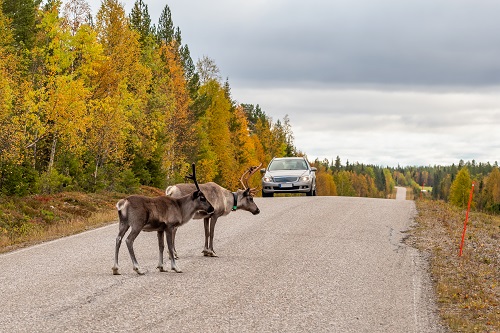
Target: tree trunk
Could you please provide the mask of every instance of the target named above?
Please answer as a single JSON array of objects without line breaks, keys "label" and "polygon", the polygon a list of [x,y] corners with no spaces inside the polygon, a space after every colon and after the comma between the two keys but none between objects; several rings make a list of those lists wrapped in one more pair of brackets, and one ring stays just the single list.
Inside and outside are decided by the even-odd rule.
[{"label": "tree trunk", "polygon": [[54,163],[56,150],[57,144],[57,135],[54,135],[53,141],[52,143],[50,156],[48,168],[48,172],[50,173],[53,167]]}]

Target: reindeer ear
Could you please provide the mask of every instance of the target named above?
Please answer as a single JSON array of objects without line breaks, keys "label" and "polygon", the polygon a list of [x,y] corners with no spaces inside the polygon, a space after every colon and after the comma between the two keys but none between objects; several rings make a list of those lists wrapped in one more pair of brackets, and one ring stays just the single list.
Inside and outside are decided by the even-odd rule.
[{"label": "reindeer ear", "polygon": [[245,196],[245,197],[250,195],[250,188],[248,188],[243,192],[243,196]]}]

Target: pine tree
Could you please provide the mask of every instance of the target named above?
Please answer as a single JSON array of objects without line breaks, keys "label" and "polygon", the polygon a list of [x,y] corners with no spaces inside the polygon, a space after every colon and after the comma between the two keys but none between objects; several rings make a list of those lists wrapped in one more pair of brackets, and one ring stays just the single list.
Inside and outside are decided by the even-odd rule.
[{"label": "pine tree", "polygon": [[15,30],[13,35],[16,42],[21,48],[25,48],[29,50],[33,47],[35,39],[36,27],[36,15],[38,7],[42,0],[3,0],[2,6],[2,10],[6,17],[10,18],[12,21],[12,26]]},{"label": "pine tree", "polygon": [[141,0],[136,0],[129,16],[130,25],[133,29],[139,33],[139,41],[143,47],[149,42],[150,38],[153,34],[153,30],[151,24],[151,19],[148,10],[148,6]]},{"label": "pine tree", "polygon": [[333,169],[334,172],[336,172],[340,171],[342,167],[341,162],[341,160],[339,156],[337,155]]},{"label": "pine tree", "polygon": [[200,78],[190,54],[190,50],[187,44],[180,47],[179,51],[182,64],[184,69],[185,77],[187,81],[187,86],[192,100],[195,100],[197,92],[200,86]]},{"label": "pine tree", "polygon": [[156,36],[159,43],[169,44],[174,41],[175,29],[173,23],[170,8],[166,4],[160,15],[158,25],[156,31]]}]

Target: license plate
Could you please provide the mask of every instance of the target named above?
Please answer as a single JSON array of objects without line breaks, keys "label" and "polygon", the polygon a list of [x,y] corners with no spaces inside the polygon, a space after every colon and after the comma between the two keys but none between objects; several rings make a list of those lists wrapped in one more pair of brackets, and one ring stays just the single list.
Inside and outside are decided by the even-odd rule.
[{"label": "license plate", "polygon": [[282,183],[284,184],[280,184],[280,188],[290,188],[294,185],[293,184],[289,183]]}]

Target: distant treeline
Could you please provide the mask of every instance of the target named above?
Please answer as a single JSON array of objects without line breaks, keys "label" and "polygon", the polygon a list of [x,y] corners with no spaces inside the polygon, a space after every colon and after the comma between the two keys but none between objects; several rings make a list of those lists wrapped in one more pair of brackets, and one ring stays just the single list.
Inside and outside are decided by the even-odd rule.
[{"label": "distant treeline", "polygon": [[82,191],[108,190],[130,192],[142,184],[163,188],[168,184],[182,182],[192,162],[197,163],[199,181],[213,181],[232,189],[238,188],[240,176],[249,166],[268,161],[275,156],[297,155],[288,116],[275,122],[257,105],[237,103],[232,97],[228,80],[222,81],[219,70],[212,59],[205,57],[194,63],[187,45],[182,43],[181,30],[174,26],[169,6],[165,6],[157,24],[152,24],[146,4],[141,0],[136,1],[131,12],[127,15],[119,0],[103,0],[96,17],[92,17],[89,5],[83,0],[58,1],[22,0],[0,0],[0,195],[22,195],[73,190]]},{"label": "distant treeline", "polygon": [[478,163],[474,160],[465,162],[461,159],[458,164],[453,164],[450,166],[437,166],[396,168],[393,170],[394,178],[397,184],[405,186],[411,186],[418,195],[422,187],[432,187],[431,194],[431,198],[437,200],[443,200],[461,208],[467,207],[468,202],[473,181],[475,183],[473,197],[472,207],[478,210],[496,213],[500,213],[500,173],[497,160],[494,164],[486,163]]},{"label": "distant treeline", "polygon": [[318,195],[336,195],[370,197],[386,197],[391,194],[395,186],[404,186],[412,189],[416,197],[424,196],[437,200],[442,200],[464,209],[467,205],[473,181],[475,183],[473,196],[472,209],[496,213],[500,213],[500,173],[497,161],[493,164],[488,163],[477,163],[473,160],[465,162],[461,159],[457,165],[443,166],[382,167],[357,163],[351,164],[347,161],[343,166],[338,155],[335,161],[325,160],[321,161],[317,160],[313,163],[317,168]]}]

